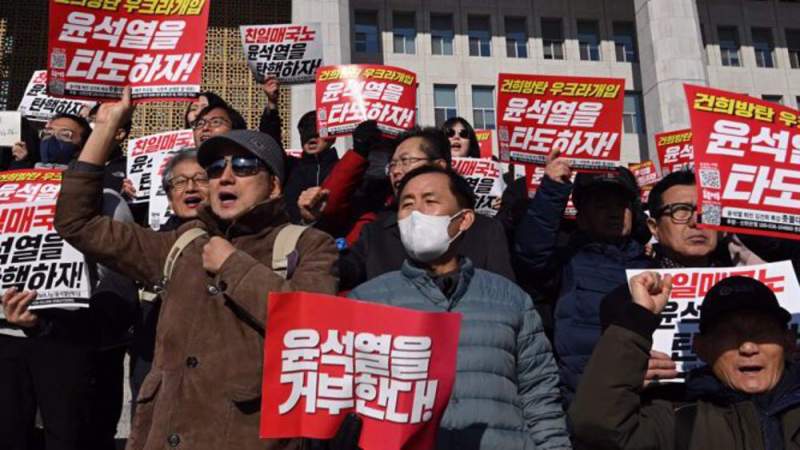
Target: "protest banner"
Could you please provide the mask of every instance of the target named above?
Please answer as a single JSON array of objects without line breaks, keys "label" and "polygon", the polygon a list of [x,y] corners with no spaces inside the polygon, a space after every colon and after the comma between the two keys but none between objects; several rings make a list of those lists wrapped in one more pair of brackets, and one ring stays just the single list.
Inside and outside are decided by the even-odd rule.
[{"label": "protest banner", "polygon": [[680,130],[655,134],[656,147],[661,171],[662,178],[672,172],[683,170],[690,170],[694,168],[694,153],[692,143],[692,133],[691,129]]},{"label": "protest banner", "polygon": [[544,165],[548,154],[555,149],[560,150],[561,155],[571,160],[573,168],[581,170],[603,170],[618,166],[621,154],[622,118],[624,106],[624,79],[510,74],[500,73],[498,81],[497,133],[501,160]]},{"label": "protest banner", "polygon": [[305,437],[319,439],[332,439],[347,413],[354,412],[364,421],[358,446],[364,450],[434,449],[439,422],[448,402],[454,381],[461,315],[457,313],[418,311],[318,294],[294,292],[290,293],[273,293],[269,295],[265,343],[260,436],[264,438]]},{"label": "protest banner", "polygon": [[[530,197],[532,198],[535,194],[542,182],[542,180],[545,175],[545,167],[541,166],[527,165],[525,167],[525,171],[527,179],[528,191]],[[574,220],[577,215],[577,210],[574,204],[572,194],[570,194],[563,216],[566,219]],[[574,185],[574,182],[577,174],[574,170],[571,177],[571,181]]]},{"label": "protest banner", "polygon": [[194,147],[193,135],[191,130],[176,130],[129,140],[127,155],[127,178],[131,180],[136,190],[136,195],[131,203],[146,203],[149,199],[152,182],[151,178],[154,164],[154,158],[156,154],[168,152],[172,152],[186,148]]},{"label": "protest banner", "polygon": [[16,143],[21,141],[21,114],[17,111],[0,111],[0,146],[11,147]]},{"label": "protest banner", "polygon": [[80,115],[81,109],[86,108],[91,109],[97,103],[93,101],[78,100],[62,98],[57,98],[48,96],[46,91],[47,81],[47,70],[37,70],[33,75],[26,88],[22,99],[18,107],[18,111],[25,117],[32,120],[43,121],[49,120],[53,116],[61,113],[65,114]]},{"label": "protest banner", "polygon": [[416,122],[416,74],[405,69],[379,65],[342,65],[322,67],[317,73],[316,86],[316,98],[318,129],[321,137],[350,135],[360,123],[367,120],[375,120],[380,130],[388,136],[396,136],[413,127]]},{"label": "protest banner", "polygon": [[638,163],[632,163],[627,166],[636,179],[640,192],[640,199],[643,205],[646,205],[648,200],[650,191],[660,179],[659,175],[654,162],[649,160]]},{"label": "protest banner", "polygon": [[475,210],[477,213],[486,215],[492,217],[496,215],[498,210],[493,207],[494,203],[501,199],[506,186],[501,169],[500,163],[489,159],[478,158],[452,157],[452,168],[463,177],[472,186],[476,199]]},{"label": "protest banner", "polygon": [[323,49],[321,27],[320,23],[308,23],[306,24],[257,25],[244,25],[240,26],[243,49],[249,68],[259,83],[263,83],[267,77],[275,77],[283,83],[302,83],[315,81],[317,69],[321,67],[323,59]]},{"label": "protest banner", "polygon": [[744,95],[698,86],[685,85],[692,126],[698,196],[699,227],[726,231],[800,240],[800,171],[797,166],[800,162],[800,117],[798,112],[784,106]]},{"label": "protest banner", "polygon": [[494,139],[493,135],[494,131],[490,129],[476,129],[475,132],[477,141],[480,148],[480,158],[492,158],[494,155],[493,143]]},{"label": "protest banner", "polygon": [[171,217],[173,213],[170,207],[168,198],[162,182],[165,168],[176,151],[167,151],[153,154],[150,178],[151,185],[149,190],[148,205],[148,219],[149,225],[152,229],[157,230]]},{"label": "protest banner", "polygon": [[775,293],[780,305],[792,314],[792,327],[797,335],[800,309],[800,287],[791,262],[784,261],[773,263],[736,267],[626,270],[628,281],[633,277],[643,272],[652,271],[662,275],[671,274],[673,286],[668,303],[661,314],[661,323],[653,335],[653,349],[669,355],[676,363],[678,372],[686,373],[702,364],[692,349],[693,338],[698,332],[700,312],[705,295],[715,284],[728,277],[741,276],[757,279],[769,287]]},{"label": "protest banner", "polygon": [[49,0],[48,93],[53,96],[76,98],[118,98],[126,85],[132,86],[132,98],[139,101],[169,98],[190,100],[200,91],[201,77],[210,0],[174,1],[143,1],[136,0],[98,1]]},{"label": "protest banner", "polygon": [[49,308],[72,307],[88,307],[91,287],[87,268],[82,254],[63,240],[53,228],[57,197],[61,186],[61,171],[56,169],[22,169],[0,173],[0,290],[4,291],[10,288],[38,291],[37,299],[28,307],[33,310]]}]

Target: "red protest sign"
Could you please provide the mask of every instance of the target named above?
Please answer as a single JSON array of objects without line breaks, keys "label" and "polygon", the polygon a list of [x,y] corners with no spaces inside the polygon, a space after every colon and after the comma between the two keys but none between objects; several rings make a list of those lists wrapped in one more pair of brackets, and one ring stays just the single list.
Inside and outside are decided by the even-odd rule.
[{"label": "red protest sign", "polygon": [[659,175],[654,162],[649,160],[638,163],[633,163],[628,165],[628,167],[636,179],[640,192],[640,199],[643,204],[646,204],[648,200],[650,192],[654,186],[660,179]]},{"label": "red protest sign", "polygon": [[332,439],[346,414],[354,411],[363,419],[363,425],[359,445],[364,450],[434,449],[436,432],[454,383],[456,358],[461,318],[460,314],[423,312],[312,293],[274,293],[269,295],[267,330],[265,345],[260,436],[264,438],[303,437],[321,439]]},{"label": "red protest sign", "polygon": [[501,160],[544,165],[548,154],[554,149],[560,150],[563,157],[571,159],[573,169],[600,170],[617,166],[620,159],[622,132],[622,117],[624,106],[624,79],[534,75],[500,74],[497,112],[498,138]]},{"label": "red protest sign", "polygon": [[347,135],[352,133],[358,124],[367,120],[375,120],[383,133],[393,137],[415,126],[416,106],[416,74],[402,68],[378,65],[343,65],[322,67],[317,73],[316,86],[316,101],[319,133],[321,137]]},{"label": "red protest sign", "polygon": [[744,95],[705,87],[686,85],[685,89],[691,118],[701,227],[800,240],[800,147],[800,117],[797,111],[783,106]]},{"label": "red protest sign", "polygon": [[[529,196],[535,195],[539,188],[545,175],[545,167],[530,165],[526,165],[525,170]],[[577,214],[577,210],[574,204],[572,194],[570,194],[563,216],[563,218],[572,220],[576,218]],[[573,171],[570,181],[574,184],[575,179],[577,172]]]},{"label": "red protest sign", "polygon": [[53,96],[75,98],[119,98],[124,86],[131,85],[133,99],[141,101],[167,98],[178,99],[190,99],[200,91],[202,66],[210,0],[147,2],[128,0],[108,2],[71,2],[64,0],[50,0],[48,54],[48,93]]},{"label": "red protest sign", "polygon": [[480,157],[483,158],[489,158],[489,159],[493,157],[493,130],[489,129],[476,129],[475,131],[477,142],[479,146],[480,150]]},{"label": "red protest sign", "polygon": [[680,130],[655,134],[656,147],[659,159],[662,177],[676,171],[689,169],[693,169],[694,165],[694,153],[692,143],[692,134],[691,129]]}]

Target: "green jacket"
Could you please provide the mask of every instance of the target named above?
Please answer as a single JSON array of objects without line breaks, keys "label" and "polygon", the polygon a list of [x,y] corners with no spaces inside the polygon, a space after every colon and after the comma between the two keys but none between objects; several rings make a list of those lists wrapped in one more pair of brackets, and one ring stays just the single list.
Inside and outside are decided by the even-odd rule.
[{"label": "green jacket", "polygon": [[[658,317],[637,306],[638,317],[628,317],[628,322],[638,322],[637,326],[612,325],[606,330],[594,351],[569,412],[569,417],[573,427],[575,448],[600,449],[630,449],[675,450],[676,421],[675,410],[678,404],[660,400],[643,403],[640,395],[641,387],[647,367],[652,334],[632,330],[646,328],[654,329],[658,322]],[[689,448],[695,450],[772,450],[765,448],[758,411],[752,401],[746,400],[723,402],[701,396],[697,401],[697,408]],[[800,398],[797,383],[792,382],[790,391],[779,400],[780,409],[774,413],[782,421],[784,450],[800,450]],[[656,325],[642,327],[643,322]]]}]

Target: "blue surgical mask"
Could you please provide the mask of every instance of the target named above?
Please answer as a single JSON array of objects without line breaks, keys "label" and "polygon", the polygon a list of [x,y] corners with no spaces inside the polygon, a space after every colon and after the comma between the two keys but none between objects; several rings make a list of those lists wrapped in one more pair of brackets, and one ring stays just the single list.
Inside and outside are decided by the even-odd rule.
[{"label": "blue surgical mask", "polygon": [[54,137],[48,137],[41,141],[40,146],[40,153],[42,162],[50,164],[69,164],[76,154],[77,154],[79,149],[77,145],[71,142],[62,141]]}]

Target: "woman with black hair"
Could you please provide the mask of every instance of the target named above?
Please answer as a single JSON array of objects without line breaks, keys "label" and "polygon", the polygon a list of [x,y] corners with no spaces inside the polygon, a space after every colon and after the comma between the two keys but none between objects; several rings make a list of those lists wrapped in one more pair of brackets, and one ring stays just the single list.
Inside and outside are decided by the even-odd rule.
[{"label": "woman with black hair", "polygon": [[455,117],[445,121],[442,126],[442,130],[447,136],[450,142],[451,148],[451,153],[453,157],[463,157],[480,158],[480,147],[478,143],[475,131],[469,122],[465,119],[461,117]]}]

